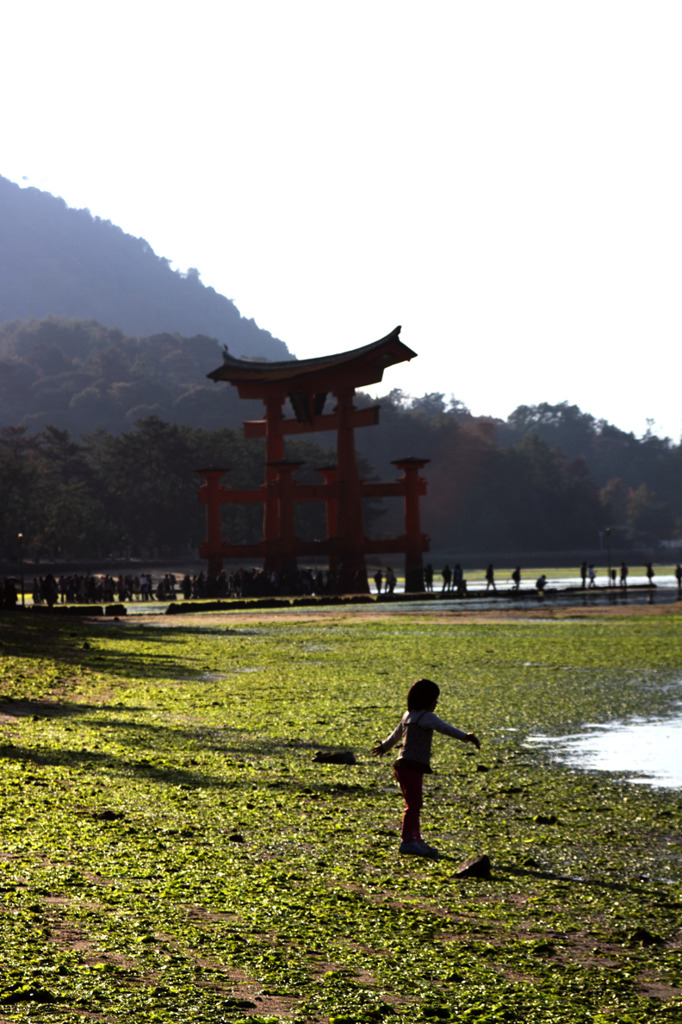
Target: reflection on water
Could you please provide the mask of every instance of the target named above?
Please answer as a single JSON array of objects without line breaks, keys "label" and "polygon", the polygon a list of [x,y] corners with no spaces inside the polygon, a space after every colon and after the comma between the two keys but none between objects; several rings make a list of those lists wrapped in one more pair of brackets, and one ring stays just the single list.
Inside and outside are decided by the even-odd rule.
[{"label": "reflection on water", "polygon": [[562,762],[579,768],[638,773],[627,781],[651,784],[658,787],[682,788],[682,716],[673,719],[661,720],[635,720],[627,724],[616,722],[605,725],[590,725],[584,734],[562,737],[533,736],[528,739],[529,743],[549,747]]},{"label": "reflection on water", "polygon": [[[372,592],[370,602],[357,604],[343,603],[343,613],[365,613],[370,605],[373,612],[392,614],[437,611],[491,611],[526,610],[530,608],[595,607],[612,605],[666,604],[680,600],[677,588],[671,588],[652,591],[631,589],[626,595],[617,590],[566,591],[558,589],[540,596],[532,590],[523,590],[518,594],[500,590],[495,595],[485,595],[483,588],[472,587],[468,597],[459,598],[452,595],[442,596],[438,593],[426,596],[412,595],[405,599],[401,588],[396,588],[395,600],[383,596],[377,599],[376,593]],[[168,606],[167,602],[131,602],[126,605],[127,616],[164,614]],[[280,606],[267,608],[268,613],[300,611],[308,615],[316,610],[325,611],[331,606],[322,601],[317,605],[289,605],[289,598],[283,598]],[[265,610],[254,598],[253,607],[231,608],[229,599],[225,598],[223,610],[232,612]],[[194,610],[193,601],[185,602],[178,597],[176,603],[190,613]]]}]

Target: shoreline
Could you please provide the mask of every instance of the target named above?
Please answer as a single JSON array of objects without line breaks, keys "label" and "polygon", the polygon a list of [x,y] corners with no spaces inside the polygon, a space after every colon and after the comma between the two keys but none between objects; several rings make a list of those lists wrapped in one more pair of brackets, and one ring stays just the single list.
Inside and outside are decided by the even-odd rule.
[{"label": "shoreline", "polygon": [[389,617],[406,617],[434,622],[482,623],[505,622],[580,620],[596,618],[629,618],[635,616],[652,617],[682,615],[682,601],[675,599],[654,603],[602,603],[580,604],[539,602],[516,604],[512,607],[463,607],[452,601],[452,606],[427,607],[406,601],[397,603],[375,602],[326,604],[313,607],[309,605],[283,604],[275,608],[255,603],[248,607],[230,607],[228,602],[222,602],[221,607],[202,610],[184,610],[181,604],[171,616],[159,611],[140,611],[123,617],[120,621],[132,625],[138,622],[172,625],[197,625],[223,622],[227,619],[237,619],[241,622],[262,621],[274,622],[293,619],[300,622],[322,621],[349,617],[357,621],[380,621]]}]

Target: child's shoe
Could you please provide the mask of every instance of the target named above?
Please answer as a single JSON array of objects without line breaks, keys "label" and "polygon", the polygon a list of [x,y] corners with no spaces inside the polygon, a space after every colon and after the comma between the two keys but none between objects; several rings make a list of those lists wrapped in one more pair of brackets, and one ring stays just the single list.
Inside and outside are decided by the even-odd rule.
[{"label": "child's shoe", "polygon": [[413,840],[402,840],[399,847],[399,853],[420,856],[424,856],[426,855],[422,845],[419,841],[413,839]]},{"label": "child's shoe", "polygon": [[418,845],[422,848],[422,855],[435,859],[439,858],[439,851],[422,840],[417,840]]}]

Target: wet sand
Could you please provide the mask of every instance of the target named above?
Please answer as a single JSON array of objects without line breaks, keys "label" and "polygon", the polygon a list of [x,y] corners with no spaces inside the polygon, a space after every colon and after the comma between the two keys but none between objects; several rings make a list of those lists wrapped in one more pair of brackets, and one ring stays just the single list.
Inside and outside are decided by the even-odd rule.
[{"label": "wet sand", "polygon": [[429,609],[411,607],[409,601],[393,604],[326,606],[317,608],[292,606],[275,609],[229,610],[175,614],[171,616],[155,614],[136,614],[120,621],[129,624],[141,623],[168,626],[196,626],[221,625],[257,622],[312,621],[380,621],[389,617],[408,617],[413,620],[449,623],[476,623],[614,619],[618,618],[664,616],[682,616],[682,601],[669,601],[658,603],[600,603],[580,605],[563,605],[558,601],[540,603],[528,601],[510,608],[495,608],[481,609],[440,606]]}]

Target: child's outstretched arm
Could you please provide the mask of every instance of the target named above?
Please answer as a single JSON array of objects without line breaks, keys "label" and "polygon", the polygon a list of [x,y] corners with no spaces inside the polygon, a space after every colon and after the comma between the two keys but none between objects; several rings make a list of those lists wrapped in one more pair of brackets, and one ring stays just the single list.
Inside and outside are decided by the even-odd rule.
[{"label": "child's outstretched arm", "polygon": [[372,747],[370,752],[376,756],[381,756],[394,746],[402,735],[402,720],[391,734],[386,739]]},{"label": "child's outstretched arm", "polygon": [[480,749],[480,740],[473,732],[465,732],[440,718],[435,713],[431,712],[424,715],[420,720],[424,726],[457,739],[463,742],[472,744],[478,749]]}]

